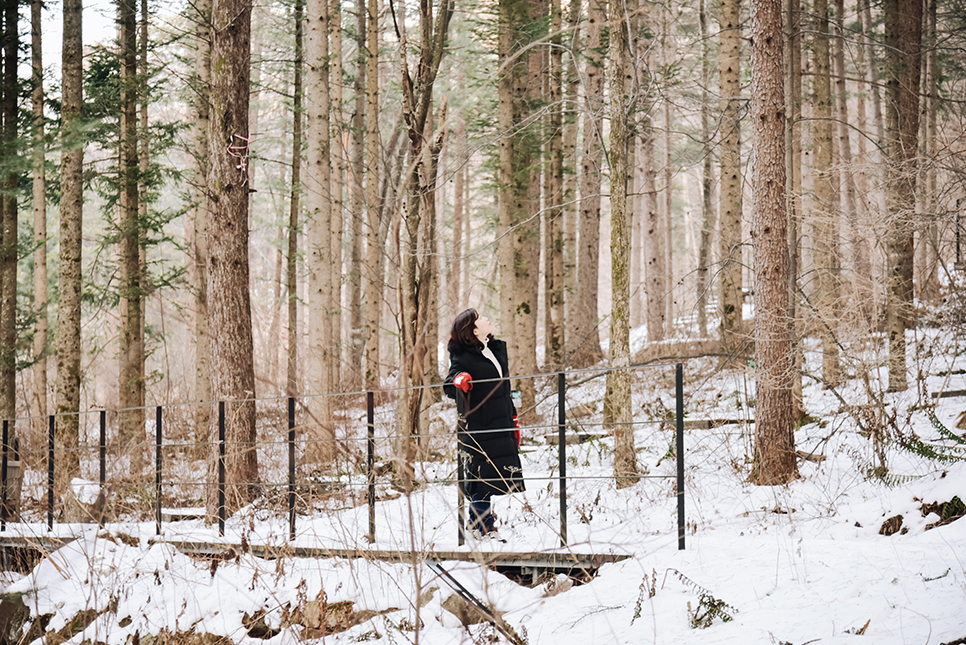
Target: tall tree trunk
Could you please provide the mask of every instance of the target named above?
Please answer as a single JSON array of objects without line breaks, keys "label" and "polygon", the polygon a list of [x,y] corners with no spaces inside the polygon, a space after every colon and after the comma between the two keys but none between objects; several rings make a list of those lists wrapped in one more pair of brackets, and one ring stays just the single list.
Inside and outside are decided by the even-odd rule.
[{"label": "tall tree trunk", "polygon": [[886,0],[884,4],[886,57],[886,133],[885,146],[887,158],[886,174],[887,256],[887,332],[889,339],[889,391],[901,391],[907,388],[905,330],[912,320],[913,223],[915,219],[916,171],[917,166],[922,22],[922,3],[918,1],[909,3],[898,0]]},{"label": "tall tree trunk", "polygon": [[835,45],[834,53],[837,119],[838,149],[839,153],[840,193],[843,212],[848,225],[848,229],[851,265],[850,269],[852,302],[857,305],[851,309],[860,316],[852,317],[857,323],[862,317],[862,302],[871,296],[864,288],[870,269],[869,250],[865,240],[858,202],[857,189],[850,137],[851,127],[849,117],[845,59],[846,40],[845,35],[845,15],[844,0],[835,0],[836,19],[835,24]]},{"label": "tall tree trunk", "polygon": [[19,176],[16,162],[18,143],[18,77],[19,47],[18,2],[9,2],[4,5],[3,24],[3,76],[2,99],[2,141],[3,155],[11,165],[11,169],[6,170],[2,183],[4,190],[2,197],[2,244],[0,248],[0,290],[3,294],[0,298],[0,418],[12,420],[16,418],[16,353],[17,335],[16,326],[17,308],[18,211],[17,194]]},{"label": "tall tree trunk", "polygon": [[[667,273],[666,284],[667,285],[665,331],[670,332],[674,322],[676,298],[675,291],[673,248],[673,224],[672,220],[673,200],[673,174],[671,101],[665,100],[663,104],[664,139],[663,181],[664,187],[664,200],[662,212],[663,227],[665,236],[665,265]],[[671,54],[668,50],[670,46],[669,19],[668,11],[661,9],[661,54],[663,67],[669,70],[673,63]]]},{"label": "tall tree trunk", "polygon": [[572,327],[576,316],[577,288],[576,282],[578,207],[578,162],[577,145],[579,126],[578,94],[580,78],[577,52],[581,51],[581,32],[582,0],[570,0],[567,24],[569,37],[566,43],[568,50],[564,73],[564,107],[562,127],[564,176],[563,181],[563,257],[564,327],[562,334],[563,346],[560,355],[565,359],[571,353],[574,334],[567,329]]},{"label": "tall tree trunk", "polygon": [[309,329],[305,377],[308,390],[320,395],[309,400],[309,413],[312,418],[312,443],[306,459],[323,463],[330,462],[335,455],[334,430],[331,417],[332,372],[330,365],[336,354],[333,346],[330,311],[333,307],[332,273],[341,273],[337,250],[332,248],[332,200],[331,167],[329,35],[329,0],[308,0],[306,7],[307,12],[306,55],[307,69],[305,90],[307,150],[305,185],[308,225],[307,229],[309,298],[308,325]]},{"label": "tall tree trunk", "polygon": [[[517,228],[514,239],[516,257],[514,263],[516,302],[513,308],[515,314],[514,335],[516,346],[513,355],[516,372],[529,375],[538,373],[536,352],[537,338],[537,323],[539,319],[540,252],[541,172],[542,161],[539,122],[534,122],[521,137],[526,150],[520,160],[529,157],[530,162],[518,168],[529,168],[525,218]],[[528,49],[526,92],[517,123],[523,124],[532,121],[540,106],[546,104],[543,56],[543,47],[538,46]],[[536,405],[536,380],[531,377],[517,380],[517,389],[521,391],[520,408],[520,422],[526,425],[537,424]],[[528,11],[533,21],[526,31],[528,38],[539,44],[546,36],[548,24],[546,18],[548,11],[546,0],[528,0]]]},{"label": "tall tree trunk", "polygon": [[644,228],[642,245],[644,256],[646,287],[646,305],[647,341],[658,342],[664,339],[667,309],[664,303],[667,296],[667,291],[665,262],[666,256],[665,250],[666,238],[660,215],[656,182],[655,141],[653,125],[650,116],[645,116],[641,119],[640,146],[638,157],[642,166],[642,178],[641,191],[643,199]]},{"label": "tall tree trunk", "polygon": [[464,244],[463,234],[464,228],[469,230],[465,196],[467,184],[468,155],[467,151],[466,122],[464,114],[460,112],[455,117],[454,147],[454,163],[455,171],[454,176],[452,260],[450,268],[449,296],[452,318],[464,309],[464,292],[461,286],[464,257]]},{"label": "tall tree trunk", "polygon": [[[148,207],[149,203],[148,180],[151,145],[148,108],[150,99],[148,90],[149,74],[148,56],[149,48],[149,13],[148,0],[140,0],[140,15],[138,23],[138,66],[140,77],[137,94],[139,117],[138,156],[139,173],[138,194],[138,214],[140,222],[148,222]],[[136,336],[135,359],[139,367],[138,389],[137,394],[139,407],[145,407],[146,389],[146,296],[151,286],[148,281],[147,270],[147,227],[142,223],[139,227],[138,247],[139,251],[139,281],[141,298],[139,331]],[[145,413],[141,411],[142,419]]]},{"label": "tall tree trunk", "polygon": [[293,94],[292,133],[292,171],[287,238],[286,279],[287,314],[287,350],[286,395],[293,396],[299,392],[298,348],[300,336],[298,318],[298,236],[301,209],[302,177],[301,172],[302,156],[304,40],[304,0],[296,0],[294,7],[295,36]]},{"label": "tall tree trunk", "polygon": [[785,159],[785,100],[783,88],[782,15],[781,0],[751,0],[752,50],[752,119],[757,157],[753,173],[753,221],[756,389],[757,410],[755,429],[755,448],[751,480],[758,485],[780,485],[796,479],[798,474],[795,450],[792,384],[793,353],[787,318],[788,304],[788,264]]},{"label": "tall tree trunk", "polygon": [[803,354],[800,340],[801,326],[799,319],[799,270],[801,254],[800,229],[802,218],[802,177],[801,173],[802,147],[801,127],[802,109],[801,45],[802,17],[800,0],[786,0],[785,58],[786,76],[785,84],[787,117],[785,121],[786,153],[786,200],[788,211],[788,322],[793,354],[793,366],[791,375],[794,419],[799,419],[803,411],[802,372]]},{"label": "tall tree trunk", "polygon": [[364,331],[362,297],[362,269],[365,213],[364,208],[365,139],[366,81],[366,14],[364,4],[356,2],[356,45],[357,51],[353,89],[354,97],[351,127],[351,165],[350,202],[348,214],[350,221],[350,241],[347,292],[348,292],[349,324],[347,343],[347,364],[348,372],[345,387],[346,391],[359,391],[363,386]]},{"label": "tall tree trunk", "polygon": [[816,0],[814,7],[815,21],[813,44],[815,74],[813,78],[814,96],[814,125],[815,211],[813,220],[815,229],[815,260],[818,277],[818,291],[815,301],[818,331],[822,344],[822,379],[828,388],[838,384],[840,376],[837,330],[840,309],[839,296],[839,279],[840,263],[838,237],[839,231],[836,187],[834,183],[832,150],[833,141],[828,6],[827,0]]},{"label": "tall tree trunk", "polygon": [[939,256],[939,235],[938,231],[939,209],[937,187],[937,165],[936,161],[939,64],[937,30],[937,0],[925,0],[925,19],[924,48],[926,53],[924,64],[924,121],[922,125],[924,161],[923,185],[921,189],[924,219],[920,235],[919,250],[920,255],[919,290],[919,300],[926,303],[933,303],[940,297],[939,268],[941,260]]},{"label": "tall tree trunk", "polygon": [[[249,274],[249,200],[247,162],[249,132],[251,0],[215,0],[212,13],[212,103],[209,136],[208,207],[209,223],[208,292],[219,296],[209,302],[209,325],[219,333],[211,335],[212,391],[217,400],[226,402],[226,480],[229,485],[226,503],[231,512],[253,500],[258,488],[258,466],[255,448],[255,384]],[[211,457],[211,474],[216,471],[217,447]],[[209,500],[209,511],[214,507],[213,495]]]},{"label": "tall tree trunk", "polygon": [[702,338],[707,336],[707,315],[712,241],[712,237],[717,221],[717,214],[714,208],[713,197],[714,176],[713,171],[713,143],[711,139],[709,90],[711,82],[711,56],[709,38],[707,0],[699,0],[699,15],[702,50],[701,76],[702,81],[701,115],[703,150],[702,177],[701,183],[702,209],[701,225],[696,276],[698,333]]},{"label": "tall tree trunk", "polygon": [[[442,0],[434,19],[429,4],[421,6],[419,17],[420,34],[418,63],[415,78],[409,71],[404,37],[401,45],[402,67],[403,115],[409,140],[408,152],[409,164],[405,181],[405,212],[401,251],[402,324],[400,348],[402,359],[402,388],[411,387],[403,394],[404,402],[399,406],[400,428],[397,449],[397,474],[408,491],[411,485],[412,463],[420,430],[420,419],[427,348],[427,325],[431,307],[433,262],[435,257],[435,200],[436,168],[443,141],[441,134],[435,141],[432,137],[433,88],[444,51],[449,25],[455,7],[454,0]],[[439,123],[445,123],[445,101],[440,109]]]},{"label": "tall tree trunk", "polygon": [[119,435],[125,454],[130,458],[130,474],[139,477],[145,464],[144,415],[139,395],[141,388],[141,369],[138,337],[141,332],[142,294],[140,275],[139,185],[140,173],[137,109],[138,87],[137,59],[136,0],[118,0],[121,105],[119,145],[119,173],[120,183],[118,231],[119,239],[119,286],[120,308],[118,392],[119,409]]},{"label": "tall tree trunk", "polygon": [[55,458],[58,486],[63,486],[79,473],[79,456],[78,452],[80,393],[82,277],[81,255],[82,251],[84,136],[82,132],[83,87],[82,0],[63,0],[62,93],[60,235],[58,292],[56,407],[55,441],[61,452]]},{"label": "tall tree trunk", "polygon": [[34,312],[37,319],[33,341],[33,386],[30,410],[34,418],[33,429],[40,437],[43,433],[48,412],[47,397],[48,382],[47,373],[48,317],[47,224],[45,154],[44,99],[42,41],[42,0],[31,0],[32,51],[32,140],[34,147],[32,168],[34,265]]},{"label": "tall tree trunk", "polygon": [[851,170],[855,184],[857,216],[859,223],[858,237],[854,241],[855,246],[854,250],[855,275],[853,279],[856,285],[855,292],[856,304],[864,319],[864,323],[871,331],[875,315],[874,309],[872,253],[869,247],[869,232],[870,224],[868,199],[869,193],[866,168],[868,163],[866,152],[867,109],[866,102],[867,90],[864,86],[869,73],[867,62],[869,41],[865,34],[866,29],[862,8],[863,0],[859,0],[857,4],[856,17],[859,23],[860,36],[856,56],[857,76],[861,79],[856,94],[856,126],[859,133],[857,140],[857,165]]},{"label": "tall tree trunk", "polygon": [[741,101],[740,91],[741,31],[740,0],[723,0],[721,20],[719,72],[722,116],[720,125],[721,139],[720,166],[720,204],[719,239],[721,267],[719,275],[720,297],[720,321],[719,336],[723,355],[737,351],[740,341],[743,295],[742,270],[742,183],[740,121]]},{"label": "tall tree trunk", "polygon": [[617,488],[631,487],[639,481],[634,435],[633,414],[631,399],[629,318],[630,292],[630,212],[628,194],[631,173],[628,162],[630,145],[634,138],[628,127],[635,105],[632,97],[634,68],[632,62],[631,42],[632,16],[637,13],[637,0],[625,0],[612,12],[611,45],[613,64],[611,75],[611,125],[610,134],[611,206],[611,269],[612,307],[609,352],[612,371],[608,372],[607,397],[605,407],[613,424],[614,444],[613,472]]},{"label": "tall tree trunk", "polygon": [[564,156],[562,127],[564,106],[562,102],[563,78],[563,58],[561,29],[562,25],[562,10],[560,0],[550,0],[550,29],[549,72],[547,81],[549,112],[547,118],[547,166],[545,223],[545,309],[544,313],[545,343],[545,371],[560,369],[563,365],[564,333],[564,305],[565,301],[563,256],[564,248]]},{"label": "tall tree trunk", "polygon": [[379,31],[378,27],[379,9],[379,0],[368,0],[367,17],[366,80],[367,84],[366,131],[366,151],[367,167],[365,193],[365,204],[367,215],[366,284],[365,382],[366,390],[380,389],[380,347],[383,273],[385,260],[382,233],[384,225],[383,208],[380,198],[379,171],[380,167],[379,102],[378,63]]},{"label": "tall tree trunk", "polygon": [[199,0],[194,6],[197,13],[192,16],[197,30],[194,40],[195,56],[194,74],[190,78],[194,98],[193,109],[192,146],[188,157],[193,166],[192,194],[195,205],[189,217],[191,224],[189,235],[190,252],[189,271],[194,307],[195,362],[194,367],[194,400],[202,404],[194,406],[194,422],[197,442],[208,440],[212,416],[211,362],[208,314],[208,226],[207,187],[209,135],[211,104],[211,20],[213,0]]},{"label": "tall tree trunk", "polygon": [[343,91],[343,74],[341,0],[330,0],[328,25],[329,29],[329,78],[331,132],[334,145],[330,145],[331,165],[331,207],[330,216],[331,238],[331,270],[327,272],[329,299],[327,313],[329,320],[328,342],[331,349],[331,355],[328,365],[330,371],[329,381],[332,391],[341,391],[342,331],[342,307],[341,290],[343,266],[342,256],[343,218],[344,204],[343,200],[345,164],[345,152],[343,138],[345,127],[342,109]]},{"label": "tall tree trunk", "polygon": [[587,40],[586,44],[587,60],[585,69],[586,107],[583,124],[583,149],[580,174],[580,206],[577,261],[577,288],[570,326],[573,334],[568,341],[571,367],[584,367],[595,364],[603,358],[599,340],[598,317],[598,280],[601,184],[603,157],[604,64],[605,56],[602,34],[607,18],[607,0],[590,0],[588,7]]}]

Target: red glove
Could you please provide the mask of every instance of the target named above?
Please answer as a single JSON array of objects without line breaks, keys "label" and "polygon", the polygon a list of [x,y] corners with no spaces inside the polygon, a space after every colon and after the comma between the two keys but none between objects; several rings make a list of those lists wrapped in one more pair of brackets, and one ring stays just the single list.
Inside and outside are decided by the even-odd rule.
[{"label": "red glove", "polygon": [[471,375],[467,372],[460,372],[453,380],[453,385],[465,393],[467,393],[473,388]]},{"label": "red glove", "polygon": [[519,420],[517,415],[513,415],[513,420],[515,429],[514,431],[514,435],[516,442],[518,448],[519,448],[521,439],[520,428]]}]

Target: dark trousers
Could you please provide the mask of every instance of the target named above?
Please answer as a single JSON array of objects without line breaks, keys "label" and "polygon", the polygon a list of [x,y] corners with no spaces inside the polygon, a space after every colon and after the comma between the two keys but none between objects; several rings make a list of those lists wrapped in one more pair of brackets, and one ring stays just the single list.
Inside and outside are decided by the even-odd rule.
[{"label": "dark trousers", "polygon": [[490,492],[481,493],[475,492],[471,495],[470,508],[470,529],[478,529],[485,532],[493,529],[495,522],[491,510]]}]

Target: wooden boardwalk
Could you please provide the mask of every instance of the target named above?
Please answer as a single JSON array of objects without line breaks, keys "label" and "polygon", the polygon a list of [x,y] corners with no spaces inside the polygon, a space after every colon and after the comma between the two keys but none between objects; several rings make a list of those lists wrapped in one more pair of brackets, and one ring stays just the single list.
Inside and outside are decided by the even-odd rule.
[{"label": "wooden boardwalk", "polygon": [[[603,564],[620,562],[633,556],[622,554],[607,554],[587,553],[565,550],[518,552],[498,550],[414,551],[354,548],[315,547],[284,544],[279,545],[185,540],[176,538],[151,537],[147,540],[148,544],[168,544],[187,555],[214,558],[232,558],[245,552],[262,559],[297,558],[325,559],[330,558],[353,559],[413,564],[425,562],[464,562],[475,563],[518,578],[531,579],[535,584],[544,574],[556,575],[562,573],[578,580],[591,579]],[[39,535],[33,537],[0,532],[0,547],[3,551],[3,563],[6,567],[10,554],[17,554],[17,558],[32,562],[76,539],[76,536]]]}]

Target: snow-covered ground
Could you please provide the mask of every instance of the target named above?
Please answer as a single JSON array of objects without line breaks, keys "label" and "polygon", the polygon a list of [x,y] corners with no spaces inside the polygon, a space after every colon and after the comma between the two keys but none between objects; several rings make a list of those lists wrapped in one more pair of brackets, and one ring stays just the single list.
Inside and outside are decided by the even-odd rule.
[{"label": "snow-covered ground", "polygon": [[[603,565],[592,582],[572,586],[561,577],[528,588],[480,565],[460,561],[442,564],[460,583],[502,615],[505,622],[529,644],[664,643],[890,643],[941,644],[966,639],[966,518],[926,530],[939,516],[922,516],[921,505],[966,498],[966,462],[926,459],[888,443],[886,479],[869,476],[877,462],[871,439],[859,431],[876,417],[862,380],[854,379],[832,393],[806,381],[805,407],[815,420],[796,431],[797,448],[826,457],[822,462],[799,461],[801,478],[784,487],[757,487],[747,483],[754,425],[740,423],[686,432],[686,550],[678,550],[672,428],[642,423],[635,431],[640,463],[650,477],[619,491],[610,478],[610,438],[568,446],[568,548],[576,552],[629,554],[629,560]],[[167,544],[151,544],[155,524],[128,522],[93,530],[48,556],[26,576],[7,574],[6,594],[20,594],[34,618],[52,613],[45,630],[60,630],[82,610],[97,609],[98,616],[69,642],[125,644],[161,633],[190,633],[207,644],[208,634],[236,643],[353,642],[438,644],[504,642],[486,623],[466,628],[444,605],[455,592],[427,566],[354,559],[259,559],[246,555],[215,563],[192,559]],[[378,504],[376,543],[365,542],[368,520],[366,506],[332,507],[299,517],[296,545],[427,551],[478,550],[553,551],[559,542],[556,447],[544,444],[545,429],[525,431],[527,493],[495,499],[505,544],[456,546],[455,487],[434,483]],[[890,438],[911,433],[942,446],[945,454],[965,456],[936,432],[937,424],[954,431],[964,398],[938,398],[934,422],[930,417],[931,392],[966,388],[965,361],[947,338],[921,335],[909,341],[930,359],[911,363],[925,378],[900,395],[884,395],[884,419],[895,413]],[[754,382],[750,372],[719,373],[712,362],[691,361],[686,365],[687,418],[753,418]],[[284,544],[288,528],[285,516],[250,507],[229,519],[226,540]],[[638,374],[634,400],[642,421],[673,407],[671,372],[655,369]],[[164,524],[162,538],[220,541],[216,530],[193,521]],[[596,378],[571,391],[570,405],[600,400],[605,382]],[[449,460],[421,464],[419,474],[425,481],[451,477],[454,464]],[[901,514],[903,531],[889,536],[879,534],[883,521]],[[545,419],[553,419],[553,395],[538,408]],[[452,408],[446,402],[439,407],[446,424],[452,420]],[[7,528],[44,534],[44,526]]]}]

